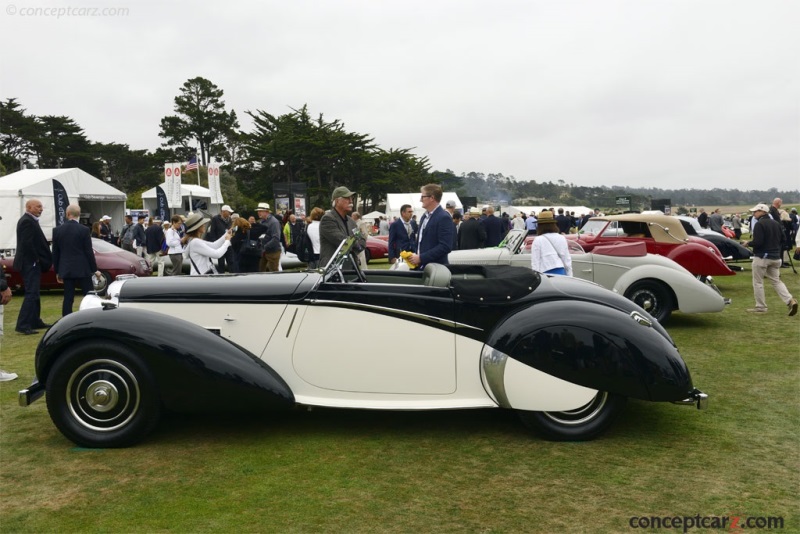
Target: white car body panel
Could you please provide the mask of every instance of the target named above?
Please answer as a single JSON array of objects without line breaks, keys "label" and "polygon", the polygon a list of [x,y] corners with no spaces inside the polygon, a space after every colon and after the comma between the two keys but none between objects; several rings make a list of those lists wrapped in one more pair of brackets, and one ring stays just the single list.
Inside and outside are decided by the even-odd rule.
[{"label": "white car body panel", "polygon": [[526,365],[510,358],[505,364],[504,380],[505,390],[509,403],[517,409],[544,411],[562,411],[574,409],[587,403],[597,394],[597,390],[588,388],[565,381]]},{"label": "white car body panel", "polygon": [[[637,256],[614,256],[574,251],[580,246],[571,241],[573,276],[596,284],[624,295],[630,286],[641,280],[654,279],[668,286],[675,295],[678,310],[684,313],[700,313],[721,312],[725,307],[726,301],[715,289],[698,280],[684,268],[675,262],[663,256],[652,254]],[[508,247],[455,251],[450,253],[447,260],[452,264],[509,265],[530,268],[530,252],[522,250],[514,255]]]}]

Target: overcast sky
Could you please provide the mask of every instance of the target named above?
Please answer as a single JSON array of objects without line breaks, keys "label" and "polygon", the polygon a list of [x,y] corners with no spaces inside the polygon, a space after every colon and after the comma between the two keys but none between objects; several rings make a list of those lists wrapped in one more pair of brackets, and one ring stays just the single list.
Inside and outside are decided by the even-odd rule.
[{"label": "overcast sky", "polygon": [[[279,115],[307,103],[312,114],[342,121],[348,130],[371,135],[382,148],[410,148],[429,159],[434,170],[512,174],[519,180],[558,181],[583,185],[619,185],[676,188],[800,189],[800,2],[793,0],[584,0],[402,0],[338,0],[196,1],[191,2],[71,0],[61,2],[4,0],[0,23],[0,98],[16,97],[29,113],[67,115],[78,121],[92,141],[128,143],[132,148],[153,150],[160,145],[159,120],[173,111],[174,99],[185,80],[202,75],[224,90],[226,105],[235,110],[245,131],[251,128],[244,111],[261,109]],[[80,16],[93,7],[123,9],[123,16]],[[73,14],[46,13],[39,8],[68,7]]]}]

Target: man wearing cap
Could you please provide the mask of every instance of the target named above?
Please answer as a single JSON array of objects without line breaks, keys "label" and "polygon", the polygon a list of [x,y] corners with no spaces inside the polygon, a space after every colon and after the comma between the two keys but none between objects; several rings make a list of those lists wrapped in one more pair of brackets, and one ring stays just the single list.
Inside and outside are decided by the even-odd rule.
[{"label": "man wearing cap", "polygon": [[482,224],[480,224],[480,218],[481,210],[476,207],[472,207],[469,211],[470,218],[462,223],[458,233],[458,249],[462,250],[483,248],[486,238],[486,231]]},{"label": "man wearing cap", "polygon": [[756,307],[746,311],[759,314],[768,312],[765,297],[763,281],[765,277],[769,279],[777,294],[789,309],[789,316],[794,316],[797,312],[799,302],[790,294],[785,285],[780,279],[780,269],[782,261],[781,238],[782,229],[779,222],[773,220],[769,215],[769,207],[764,204],[759,204],[750,209],[757,222],[752,229],[752,240],[745,244],[753,248],[753,284]]},{"label": "man wearing cap", "polygon": [[112,242],[112,234],[110,226],[111,217],[105,214],[100,220],[100,230],[99,234],[101,239],[108,242]]},{"label": "man wearing cap", "polygon": [[[206,241],[214,242],[224,235],[231,227],[232,222],[231,215],[233,210],[228,204],[221,206],[220,213],[212,217],[208,231],[205,237]],[[226,264],[232,268],[233,262],[233,249],[229,248],[224,255],[217,260],[217,269],[218,273],[226,273]]]},{"label": "man wearing cap", "polygon": [[89,228],[78,223],[81,211],[79,205],[71,204],[66,209],[66,222],[53,230],[53,264],[59,282],[63,284],[64,290],[62,306],[62,316],[69,315],[72,311],[76,286],[80,287],[84,296],[94,288],[91,279],[92,275],[101,276],[97,268]]},{"label": "man wearing cap", "polygon": [[265,202],[258,204],[257,209],[259,220],[257,225],[251,228],[251,237],[254,232],[259,233],[258,238],[262,245],[263,250],[260,258],[259,267],[259,272],[278,272],[280,268],[281,244],[280,245],[281,225],[277,218],[272,215],[270,205]]},{"label": "man wearing cap", "polygon": [[159,276],[163,276],[164,269],[163,257],[161,253],[165,238],[161,219],[151,217],[148,225],[145,231],[145,244],[146,258],[155,272],[156,270]]},{"label": "man wearing cap", "polygon": [[[319,266],[325,266],[330,261],[342,240],[353,234],[357,229],[356,223],[349,215],[353,210],[353,202],[352,198],[355,194],[346,187],[341,186],[334,189],[332,196],[332,208],[325,213],[320,221],[320,253]],[[362,250],[366,243],[366,237],[362,237],[353,248],[353,253],[356,254]]]},{"label": "man wearing cap", "polygon": [[444,210],[440,204],[443,194],[442,187],[437,184],[427,184],[420,189],[421,193],[420,201],[425,212],[422,217],[419,224],[417,252],[411,256],[410,262],[422,269],[430,263],[448,264],[448,254],[452,251],[455,228],[451,216]]}]

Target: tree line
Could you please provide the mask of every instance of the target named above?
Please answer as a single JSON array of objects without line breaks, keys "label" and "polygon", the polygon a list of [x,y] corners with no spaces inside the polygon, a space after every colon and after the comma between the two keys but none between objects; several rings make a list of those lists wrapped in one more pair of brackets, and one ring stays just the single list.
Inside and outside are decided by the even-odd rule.
[{"label": "tree line", "polygon": [[[587,187],[556,181],[521,180],[498,173],[432,171],[427,157],[415,154],[412,148],[383,148],[368,134],[349,131],[341,121],[326,119],[322,113],[312,116],[306,104],[281,115],[258,109],[245,111],[255,124],[250,131],[241,130],[236,112],[226,107],[223,90],[205,78],[197,77],[185,81],[175,98],[173,114],[161,118],[159,135],[164,142],[155,150],[132,149],[128,144],[90,141],[74,118],[64,116],[36,116],[29,113],[15,97],[0,101],[0,174],[12,172],[21,168],[63,168],[78,167],[91,174],[105,179],[112,185],[128,194],[130,208],[141,204],[140,193],[162,182],[164,162],[186,161],[196,152],[200,166],[199,183],[206,185],[205,167],[212,157],[222,163],[221,186],[226,202],[245,210],[261,200],[273,198],[273,184],[305,184],[311,205],[327,207],[330,193],[337,185],[345,184],[359,193],[369,209],[377,208],[388,193],[414,191],[427,182],[441,183],[446,190],[498,204],[550,204],[607,207],[614,205],[615,195],[633,194],[635,205],[649,205],[649,198],[670,198],[673,205],[714,205],[756,203],[780,196],[788,203],[800,202],[798,191],[678,190],[662,190],[655,188]],[[184,178],[189,184],[198,182],[196,174]]]}]

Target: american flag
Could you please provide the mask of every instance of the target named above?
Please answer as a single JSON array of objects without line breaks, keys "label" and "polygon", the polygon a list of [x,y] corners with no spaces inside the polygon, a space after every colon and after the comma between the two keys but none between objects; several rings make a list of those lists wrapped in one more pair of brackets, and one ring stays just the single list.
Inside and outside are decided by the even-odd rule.
[{"label": "american flag", "polygon": [[195,170],[198,169],[198,165],[196,155],[191,157],[189,161],[185,164],[185,171]]}]

